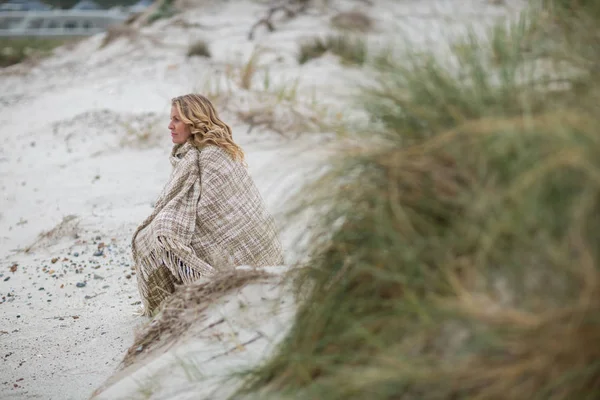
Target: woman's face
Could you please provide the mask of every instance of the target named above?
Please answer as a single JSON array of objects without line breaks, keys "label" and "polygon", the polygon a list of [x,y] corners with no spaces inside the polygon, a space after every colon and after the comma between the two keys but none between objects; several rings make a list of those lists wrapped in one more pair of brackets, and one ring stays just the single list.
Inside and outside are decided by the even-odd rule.
[{"label": "woman's face", "polygon": [[171,107],[170,122],[168,127],[171,132],[172,142],[176,144],[184,144],[191,135],[191,131],[189,126],[184,123],[181,119],[177,109],[174,105]]}]

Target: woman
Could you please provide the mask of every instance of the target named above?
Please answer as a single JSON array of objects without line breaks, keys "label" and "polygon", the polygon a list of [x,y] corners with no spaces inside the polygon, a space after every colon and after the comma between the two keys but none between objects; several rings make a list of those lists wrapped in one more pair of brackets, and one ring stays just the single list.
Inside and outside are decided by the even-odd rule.
[{"label": "woman", "polygon": [[175,290],[175,284],[185,284],[223,269],[243,265],[256,266],[279,265],[283,264],[283,254],[272,216],[268,212],[258,191],[245,167],[243,150],[233,141],[230,127],[221,120],[210,101],[202,95],[189,94],[172,99],[170,128],[173,145],[170,159],[173,168],[170,178],[159,197],[152,213],[136,230],[132,239],[132,252],[136,267],[139,291],[143,301],[145,315],[151,315],[163,300]]}]

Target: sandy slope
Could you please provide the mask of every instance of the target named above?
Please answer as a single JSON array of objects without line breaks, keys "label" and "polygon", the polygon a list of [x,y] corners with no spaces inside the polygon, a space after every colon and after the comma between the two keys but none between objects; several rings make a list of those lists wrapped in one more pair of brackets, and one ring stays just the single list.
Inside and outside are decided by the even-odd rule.
[{"label": "sandy slope", "polygon": [[[246,40],[249,28],[266,8],[249,0],[197,8],[175,19],[201,23],[201,27],[183,28],[173,21],[159,21],[136,42],[120,40],[99,51],[102,34],[31,68],[16,68],[0,73],[0,308],[0,399],[85,399],[112,374],[133,339],[134,328],[145,321],[134,315],[140,304],[131,267],[129,240],[134,227],[151,211],[151,204],[169,174],[167,117],[170,97],[205,87],[230,66],[240,66],[258,43],[268,50],[260,63],[268,68],[274,82],[292,82],[300,78],[299,96],[316,96],[319,102],[340,105],[362,74],[360,69],[342,67],[332,55],[299,66],[294,58],[299,39],[329,30],[328,20],[334,11],[318,11],[278,25],[273,34],[260,29],[254,42]],[[438,44],[466,22],[483,23],[506,14],[508,8],[490,5],[483,0],[383,1],[372,7],[362,6],[376,19],[378,31],[370,36],[373,42],[401,28],[418,41],[432,40]],[[305,177],[300,167],[310,164],[320,139],[313,134],[295,140],[282,140],[258,127],[249,134],[231,109],[223,115],[233,125],[235,137],[247,151],[251,172],[274,213],[282,208],[286,197]],[[201,37],[210,43],[213,59],[185,58],[186,45]],[[265,99],[234,87],[234,107],[251,109]],[[272,314],[273,325],[264,328],[278,333],[291,314]],[[206,348],[218,354],[223,350],[196,339],[187,344],[193,348]],[[241,355],[235,352],[222,359],[221,365],[238,365]],[[363,2],[347,0],[335,3],[338,10],[355,8]],[[136,391],[121,381],[122,398],[129,398]],[[256,361],[267,343],[248,348]],[[248,288],[250,298],[267,287]],[[259,305],[252,318],[261,321]],[[288,231],[284,236],[286,246],[290,245]],[[513,9],[521,2],[513,1]]]}]

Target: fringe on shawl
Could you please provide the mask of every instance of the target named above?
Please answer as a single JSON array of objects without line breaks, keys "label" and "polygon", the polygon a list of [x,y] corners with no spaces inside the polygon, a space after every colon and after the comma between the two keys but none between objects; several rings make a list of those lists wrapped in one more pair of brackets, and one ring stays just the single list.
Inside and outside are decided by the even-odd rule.
[{"label": "fringe on shawl", "polygon": [[153,312],[167,296],[173,293],[176,285],[187,284],[197,280],[202,277],[212,274],[215,270],[207,264],[195,262],[195,257],[191,248],[182,244],[177,241],[167,237],[161,236],[156,239],[156,246],[147,256],[141,257],[136,253],[136,264],[138,271],[138,284],[144,307],[144,315],[151,316]]}]

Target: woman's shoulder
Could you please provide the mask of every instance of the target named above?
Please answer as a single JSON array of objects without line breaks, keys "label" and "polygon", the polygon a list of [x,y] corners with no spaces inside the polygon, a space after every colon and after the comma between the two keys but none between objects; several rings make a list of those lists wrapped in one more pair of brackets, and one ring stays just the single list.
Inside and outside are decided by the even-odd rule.
[{"label": "woman's shoulder", "polygon": [[204,160],[227,162],[228,160],[233,161],[226,150],[216,145],[209,144],[200,149],[199,150],[201,159]]},{"label": "woman's shoulder", "polygon": [[233,160],[230,154],[224,149],[216,145],[207,145],[200,150],[200,162],[203,167],[208,168],[212,168],[220,170],[226,169],[237,168],[239,165],[239,163]]},{"label": "woman's shoulder", "polygon": [[202,153],[200,154],[211,155],[225,155],[228,153],[222,147],[212,144],[207,144],[200,149],[198,150]]}]

